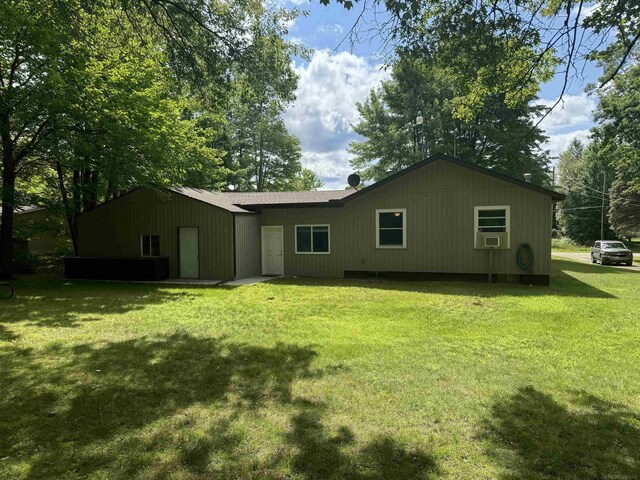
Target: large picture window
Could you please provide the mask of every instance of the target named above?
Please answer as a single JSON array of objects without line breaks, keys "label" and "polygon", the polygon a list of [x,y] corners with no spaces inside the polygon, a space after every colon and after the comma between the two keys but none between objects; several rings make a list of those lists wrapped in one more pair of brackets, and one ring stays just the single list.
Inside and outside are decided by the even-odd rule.
[{"label": "large picture window", "polygon": [[509,232],[510,208],[509,206],[483,206],[479,207],[475,207],[475,232],[481,232],[496,233]]},{"label": "large picture window", "polygon": [[296,225],[295,228],[296,237],[295,242],[297,254],[330,254],[330,230],[329,225]]},{"label": "large picture window", "polygon": [[376,248],[406,248],[406,209],[378,209],[376,212]]},{"label": "large picture window", "polygon": [[159,235],[141,235],[141,256],[146,257],[153,257],[160,256],[160,239]]}]

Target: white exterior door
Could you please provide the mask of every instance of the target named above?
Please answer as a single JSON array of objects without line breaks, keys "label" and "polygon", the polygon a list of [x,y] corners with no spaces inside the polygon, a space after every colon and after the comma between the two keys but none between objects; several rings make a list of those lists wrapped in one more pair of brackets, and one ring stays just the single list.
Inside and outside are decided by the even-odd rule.
[{"label": "white exterior door", "polygon": [[180,269],[180,278],[199,278],[199,242],[198,227],[179,227],[179,247]]},{"label": "white exterior door", "polygon": [[283,241],[283,226],[262,226],[262,275],[284,275]]}]

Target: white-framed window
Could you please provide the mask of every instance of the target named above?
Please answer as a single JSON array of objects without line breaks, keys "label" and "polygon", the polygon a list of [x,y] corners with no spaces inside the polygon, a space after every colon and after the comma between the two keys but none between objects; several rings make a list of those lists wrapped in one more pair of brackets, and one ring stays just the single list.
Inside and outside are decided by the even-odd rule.
[{"label": "white-framed window", "polygon": [[326,225],[295,225],[295,254],[330,254],[330,227],[327,223]]},{"label": "white-framed window", "polygon": [[478,206],[474,207],[474,232],[503,233],[508,233],[510,230],[510,206],[500,205],[502,206]]},{"label": "white-framed window", "polygon": [[401,208],[397,209],[376,209],[376,248],[406,248],[406,209]]},{"label": "white-framed window", "polygon": [[160,256],[160,236],[155,234],[146,234],[140,236],[141,257],[153,257]]}]

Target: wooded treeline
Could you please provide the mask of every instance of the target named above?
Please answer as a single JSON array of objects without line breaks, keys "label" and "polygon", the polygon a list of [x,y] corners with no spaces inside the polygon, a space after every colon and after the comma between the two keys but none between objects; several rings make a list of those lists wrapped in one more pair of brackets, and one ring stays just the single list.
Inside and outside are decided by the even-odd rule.
[{"label": "wooded treeline", "polygon": [[594,118],[597,124],[591,131],[590,140],[585,143],[575,139],[559,157],[559,186],[567,193],[567,198],[559,207],[558,221],[563,234],[579,244],[588,244],[601,238],[601,222],[604,238],[630,238],[640,235],[640,121],[640,57],[634,53],[626,69],[618,74],[605,91],[600,92]]},{"label": "wooded treeline", "polygon": [[122,0],[82,1],[78,0],[33,2],[26,0],[9,0],[0,4],[0,131],[2,154],[2,213],[0,237],[0,276],[9,276],[15,206],[38,202],[63,209],[74,248],[77,242],[76,220],[79,214],[138,185],[181,184],[210,189],[275,190],[309,189],[321,186],[317,176],[301,167],[299,141],[287,131],[282,119],[283,110],[294,100],[298,80],[291,63],[294,55],[305,56],[307,51],[284,40],[288,23],[301,12],[267,7],[259,1],[162,0],[131,2]]}]

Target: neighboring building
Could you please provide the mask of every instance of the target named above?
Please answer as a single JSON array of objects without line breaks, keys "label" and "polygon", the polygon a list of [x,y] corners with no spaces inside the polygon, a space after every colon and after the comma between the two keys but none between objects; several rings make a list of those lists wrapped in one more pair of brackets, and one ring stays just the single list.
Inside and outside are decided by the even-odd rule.
[{"label": "neighboring building", "polygon": [[61,256],[67,254],[70,249],[69,237],[66,233],[66,224],[61,215],[54,214],[49,208],[35,205],[27,205],[14,208],[14,234],[16,251],[23,250],[34,256]]},{"label": "neighboring building", "polygon": [[[79,216],[79,253],[83,257],[140,259],[146,257],[166,257],[169,277],[225,280],[260,275],[311,276],[315,277],[406,276],[417,278],[487,279],[487,273],[497,274],[499,280],[548,283],[551,255],[552,210],[554,202],[564,199],[563,195],[445,155],[436,155],[358,191],[221,193],[189,188],[155,189],[141,187]],[[531,270],[523,271],[516,261],[516,252],[522,243],[528,243],[533,249],[535,261]]]}]

